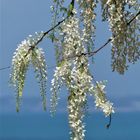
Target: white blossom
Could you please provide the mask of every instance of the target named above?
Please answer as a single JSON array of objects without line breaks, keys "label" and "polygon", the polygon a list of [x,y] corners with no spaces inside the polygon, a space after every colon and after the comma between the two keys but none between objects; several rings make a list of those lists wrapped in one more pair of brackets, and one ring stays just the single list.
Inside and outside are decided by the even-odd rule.
[{"label": "white blossom", "polygon": [[125,70],[129,69],[128,68],[128,63],[135,63],[140,57],[139,40],[139,32],[140,24],[139,19],[134,19],[136,20],[130,23],[130,21],[134,15],[133,11],[134,12],[137,13],[140,9],[140,3],[136,0],[101,0],[102,4],[102,8],[103,14],[102,12],[103,20],[108,20],[110,25],[110,29],[112,33],[112,68],[114,72],[115,70],[121,74],[124,74]]},{"label": "white blossom", "polygon": [[46,64],[44,54],[42,49],[36,47],[38,41],[42,38],[43,32],[39,33],[35,33],[35,36],[29,35],[29,37],[23,41],[18,46],[15,52],[12,60],[12,64],[10,78],[10,83],[14,86],[17,93],[17,100],[16,107],[18,112],[19,110],[20,100],[22,96],[23,89],[26,76],[26,73],[28,69],[30,64],[33,64],[35,70],[36,76],[40,85],[40,92],[43,98],[43,102],[44,108],[45,110],[45,104],[46,100],[44,94],[45,96],[46,90],[46,79],[47,75],[46,68]]},{"label": "white blossom", "polygon": [[[54,75],[54,79],[52,81],[52,89],[51,87],[52,93],[51,103],[53,110],[56,107],[57,103],[57,93],[59,88],[64,84],[68,89],[69,93],[68,100],[69,122],[71,130],[71,139],[74,140],[83,140],[85,135],[85,126],[83,122],[84,114],[84,110],[86,106],[87,98],[87,93],[90,93],[95,96],[96,107],[97,105],[102,109],[106,116],[110,115],[113,112],[112,105],[109,101],[105,98],[106,103],[103,103],[100,105],[101,96],[99,96],[99,92],[96,87],[92,83],[92,78],[91,74],[90,76],[88,59],[86,55],[80,55],[86,53],[87,51],[84,45],[84,41],[81,35],[81,32],[79,26],[79,21],[77,17],[73,16],[63,23],[61,27],[62,31],[61,32],[62,40],[60,40],[62,56],[62,60],[56,68]],[[103,90],[105,86],[100,84],[99,85],[102,91]]]},{"label": "white blossom", "polygon": [[83,24],[83,31],[82,29],[83,35],[83,41],[85,45],[86,48],[87,46],[87,50],[90,51],[93,49],[94,39],[95,33],[94,35],[95,31],[95,27],[94,24],[96,16],[95,10],[96,6],[96,1],[94,0],[79,0],[78,3],[81,11],[80,12],[80,17],[81,21]]},{"label": "white blossom", "polygon": [[105,89],[105,84],[102,82],[97,82],[96,86],[93,90],[93,91],[95,95],[95,103],[96,107],[102,109],[105,115],[105,116],[109,116],[110,114],[114,113],[114,110],[113,103],[112,103],[106,99],[105,92],[104,87]]}]

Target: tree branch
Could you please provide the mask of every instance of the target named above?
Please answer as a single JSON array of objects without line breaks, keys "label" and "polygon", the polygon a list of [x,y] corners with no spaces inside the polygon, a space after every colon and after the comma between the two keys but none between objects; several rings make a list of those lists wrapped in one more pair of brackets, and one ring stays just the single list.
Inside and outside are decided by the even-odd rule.
[{"label": "tree branch", "polygon": [[1,70],[9,69],[11,67],[9,66],[1,68],[0,69]]}]

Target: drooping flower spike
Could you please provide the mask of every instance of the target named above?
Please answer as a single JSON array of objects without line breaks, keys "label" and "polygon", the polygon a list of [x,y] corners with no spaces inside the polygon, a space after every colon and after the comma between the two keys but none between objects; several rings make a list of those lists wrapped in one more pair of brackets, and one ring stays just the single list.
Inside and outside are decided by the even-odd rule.
[{"label": "drooping flower spike", "polygon": [[59,43],[61,47],[61,54],[63,59],[58,65],[56,68],[54,75],[54,79],[52,81],[52,87],[51,89],[52,93],[51,104],[52,112],[54,112],[57,104],[58,98],[58,92],[63,84],[64,85],[66,86],[69,92],[68,99],[69,125],[70,123],[71,133],[71,139],[74,140],[84,140],[85,132],[85,126],[83,122],[83,119],[85,115],[85,112],[84,112],[87,101],[87,95],[91,95],[95,97],[95,101],[96,107],[102,109],[105,115],[108,116],[112,113],[114,113],[114,111],[113,104],[108,101],[105,96],[105,90],[104,92],[105,85],[101,82],[97,82],[97,86],[92,85],[92,77],[89,71],[89,64],[87,56],[83,55],[79,55],[87,52],[86,46],[85,48],[84,43],[84,38],[86,38],[79,33],[81,33],[80,29],[79,20],[76,15],[74,15],[64,22],[61,26],[60,38]]},{"label": "drooping flower spike", "polygon": [[45,58],[43,50],[41,48],[37,48],[37,46],[35,46],[42,36],[43,34],[43,32],[39,33],[35,33],[35,36],[28,35],[30,36],[18,45],[18,47],[14,53],[14,55],[12,59],[12,64],[10,77],[10,81],[11,85],[15,87],[16,93],[16,99],[17,99],[16,103],[16,107],[17,111],[19,111],[20,101],[22,96],[26,74],[28,69],[31,64],[33,65],[34,71],[36,73],[36,77],[38,81],[40,87],[40,91],[42,98],[44,109],[46,109],[46,96],[45,98],[46,90],[46,85],[47,75]]}]

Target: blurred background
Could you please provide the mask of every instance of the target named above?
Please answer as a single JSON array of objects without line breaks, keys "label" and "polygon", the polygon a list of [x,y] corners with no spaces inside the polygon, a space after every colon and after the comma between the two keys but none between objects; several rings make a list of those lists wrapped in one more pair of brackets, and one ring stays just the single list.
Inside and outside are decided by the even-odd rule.
[{"label": "blurred background", "polygon": [[[55,57],[54,46],[48,38],[46,38],[38,45],[44,49],[46,56],[46,60],[48,67],[47,101],[47,112],[43,111],[40,94],[39,93],[39,87],[34,77],[33,69],[32,68],[28,71],[23,96],[20,112],[16,114],[15,103],[15,91],[10,87],[8,82],[9,80],[10,69],[0,70],[0,140],[59,140],[57,139],[65,140],[69,140],[69,130],[67,108],[67,93],[65,89],[61,90],[59,103],[55,117],[51,117],[50,112],[50,95],[51,79],[52,79],[55,67]],[[91,71],[94,75],[97,81],[104,80],[108,81],[106,89],[108,99],[114,103],[115,113],[112,117],[112,124],[109,130],[105,129],[108,122],[109,118],[105,118],[102,112],[96,110],[94,106],[94,100],[89,97],[88,113],[85,118],[86,128],[86,140],[125,140],[123,139],[132,140],[140,140],[140,86],[140,62],[138,62],[134,65],[131,65],[124,75],[120,75],[116,72],[112,72],[111,67],[111,46],[109,45],[101,51],[95,56],[94,61],[95,63],[90,65]],[[34,35],[34,32],[47,31],[51,26],[51,16],[50,7],[52,4],[52,0],[0,0],[0,68],[6,67],[11,65],[11,60],[14,52],[18,44],[30,34]],[[98,16],[96,22],[96,36],[95,47],[97,48],[104,44],[111,34],[110,35],[108,23],[101,23],[100,4],[96,10]]]}]

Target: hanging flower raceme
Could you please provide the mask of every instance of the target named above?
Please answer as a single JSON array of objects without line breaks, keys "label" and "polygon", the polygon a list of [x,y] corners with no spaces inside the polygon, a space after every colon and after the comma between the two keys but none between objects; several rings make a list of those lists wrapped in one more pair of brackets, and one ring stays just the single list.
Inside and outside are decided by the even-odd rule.
[{"label": "hanging flower raceme", "polygon": [[[68,101],[69,121],[69,122],[71,129],[71,133],[72,139],[77,139],[82,140],[84,137],[84,126],[82,122],[84,116],[83,111],[84,106],[86,101],[86,96],[85,92],[87,91],[86,86],[88,86],[82,82],[86,82],[86,81],[81,75],[83,70],[87,68],[87,67],[83,65],[87,65],[87,61],[86,58],[80,57],[74,57],[79,55],[84,52],[84,48],[82,46],[80,37],[78,19],[75,17],[71,17],[61,26],[62,30],[62,36],[64,35],[62,46],[63,46],[62,53],[63,59],[61,63],[56,69],[54,76],[54,78],[52,81],[52,104],[54,107],[56,103],[53,99],[56,98],[56,93],[55,93],[60,85],[57,84],[63,82],[61,83],[65,84],[68,89],[70,96],[69,94]],[[60,82],[58,82],[58,78]]]},{"label": "hanging flower raceme", "polygon": [[[79,64],[74,66],[71,72],[70,79],[71,82],[69,86],[68,84],[69,94],[70,94],[68,98],[68,104],[69,118],[69,122],[71,129],[71,138],[72,140],[76,139],[79,140],[83,140],[85,135],[85,126],[83,122],[83,120],[85,113],[85,109],[87,101],[87,94],[89,86],[90,86],[91,78],[87,73],[86,68],[84,71],[84,66],[80,66],[82,65],[77,63],[80,63],[78,62],[75,63]],[[84,59],[86,59],[85,57]]]},{"label": "hanging flower raceme", "polygon": [[13,87],[14,85],[17,94],[16,97],[17,98],[16,105],[17,111],[19,111],[20,100],[22,96],[24,85],[25,80],[27,71],[30,65],[31,64],[32,64],[35,70],[37,80],[38,80],[40,87],[40,91],[41,95],[43,98],[43,102],[44,110],[46,107],[46,100],[45,96],[46,92],[46,77],[47,79],[46,64],[44,54],[42,49],[36,47],[37,43],[41,38],[43,34],[43,32],[39,33],[35,33],[37,34],[35,36],[31,36],[31,35],[25,40],[21,42],[22,43],[18,45],[18,47],[14,53],[13,59],[12,60],[12,64],[10,78],[10,82]]},{"label": "hanging flower raceme", "polygon": [[113,70],[117,70],[119,73],[123,74],[124,72],[127,68],[127,62],[126,57],[125,57],[127,52],[126,51],[126,45],[125,43],[126,39],[127,23],[127,22],[124,11],[125,3],[125,1],[124,0],[120,1],[114,1],[108,0],[107,2],[109,13],[110,13],[109,20],[110,25],[112,33],[113,38],[112,41],[112,46],[113,44],[112,51],[112,60],[113,58],[112,66]]},{"label": "hanging flower raceme", "polygon": [[83,24],[83,35],[85,46],[89,52],[92,51],[94,43],[93,44],[95,33],[95,28],[94,24],[96,16],[95,11],[97,1],[93,0],[77,0],[78,4],[79,4],[80,14],[81,23]]},{"label": "hanging flower raceme", "polygon": [[129,0],[131,1],[125,0],[101,0],[102,4],[103,16],[103,20],[108,20],[110,24],[110,28],[112,32],[112,67],[113,71],[115,70],[121,74],[123,74],[128,67],[128,62],[133,63],[135,63],[140,57],[139,40],[139,36],[138,31],[139,33],[140,24],[138,19],[134,19],[136,20],[132,22],[130,22],[131,17],[134,16],[133,11],[138,12],[140,8],[140,2],[139,4],[137,0]]},{"label": "hanging flower raceme", "polygon": [[96,82],[96,86],[94,87],[92,92],[94,93],[95,100],[95,104],[97,108],[99,108],[104,112],[105,116],[108,116],[112,114],[113,113],[114,113],[113,103],[112,103],[106,99],[105,90],[104,91],[105,87],[105,82]]},{"label": "hanging flower raceme", "polygon": [[[82,31],[80,30],[79,19],[78,19],[75,14],[74,16],[70,17],[61,25],[61,34],[60,32],[61,39],[58,44],[61,44],[62,60],[58,65],[56,68],[54,75],[54,79],[52,81],[52,87],[51,89],[52,93],[51,104],[53,113],[57,104],[58,96],[58,92],[62,85],[65,85],[69,91],[68,102],[69,122],[71,130],[71,139],[74,140],[84,140],[85,132],[85,127],[83,121],[87,99],[87,93],[92,93],[92,95],[95,95],[95,100],[101,100],[102,105],[98,105],[98,107],[102,108],[106,116],[107,116],[114,112],[112,105],[104,96],[104,100],[102,99],[101,99],[100,92],[96,90],[98,89],[92,83],[92,78],[91,74],[90,76],[88,59],[86,55],[82,55],[86,53],[86,50],[84,46],[84,41],[82,35],[81,36]],[[110,110],[107,108],[111,108]],[[100,87],[100,82],[99,85]]]}]

